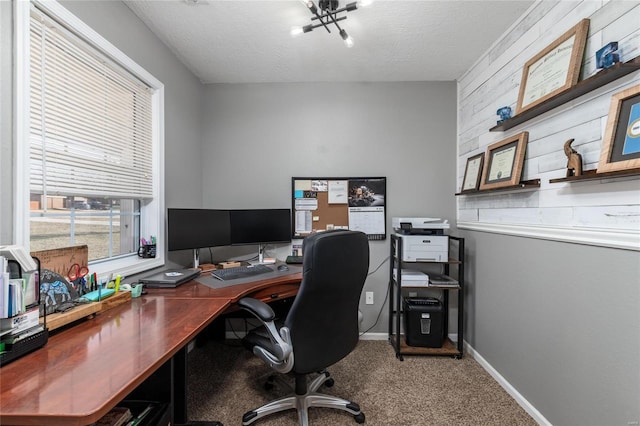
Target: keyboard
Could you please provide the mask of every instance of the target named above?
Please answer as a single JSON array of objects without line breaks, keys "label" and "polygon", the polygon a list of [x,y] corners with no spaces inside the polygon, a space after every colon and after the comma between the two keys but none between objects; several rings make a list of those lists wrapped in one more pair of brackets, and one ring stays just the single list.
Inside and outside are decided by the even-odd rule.
[{"label": "keyboard", "polygon": [[263,265],[255,265],[253,266],[244,266],[220,269],[217,269],[211,272],[212,276],[220,280],[231,280],[250,277],[267,273],[274,272],[270,267]]},{"label": "keyboard", "polygon": [[289,255],[288,257],[287,255],[286,262],[288,264],[302,264],[303,262],[303,256],[301,256]]}]

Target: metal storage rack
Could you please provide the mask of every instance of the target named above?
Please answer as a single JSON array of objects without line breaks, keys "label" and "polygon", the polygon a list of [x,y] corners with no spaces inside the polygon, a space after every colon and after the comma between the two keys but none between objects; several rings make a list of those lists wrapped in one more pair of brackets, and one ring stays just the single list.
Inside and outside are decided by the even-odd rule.
[{"label": "metal storage rack", "polygon": [[[464,252],[465,248],[464,238],[452,236],[448,236],[449,244],[449,259],[445,262],[411,262],[403,261],[402,246],[402,235],[392,234],[390,241],[390,253],[391,257],[389,279],[389,315],[388,338],[395,351],[397,359],[403,360],[404,355],[450,356],[458,359],[463,356],[464,285]],[[450,276],[451,266],[457,268],[457,286],[439,286],[430,283],[427,288],[441,292],[444,308],[444,330],[445,336],[442,347],[437,348],[409,346],[406,341],[402,326],[403,320],[402,302],[404,297],[402,293],[402,267],[415,263],[441,265],[444,269],[444,275]],[[451,291],[458,292],[457,315],[457,342],[451,341],[448,336],[449,326],[449,299]],[[398,273],[395,279],[393,270],[397,268]]]}]

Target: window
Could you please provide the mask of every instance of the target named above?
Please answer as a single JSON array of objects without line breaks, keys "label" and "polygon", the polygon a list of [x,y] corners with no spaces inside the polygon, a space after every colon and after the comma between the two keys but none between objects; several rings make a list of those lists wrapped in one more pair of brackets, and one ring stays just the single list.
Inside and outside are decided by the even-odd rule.
[{"label": "window", "polygon": [[16,218],[28,217],[28,223],[23,224],[25,245],[33,251],[82,244],[89,247],[89,261],[92,269],[107,272],[132,273],[162,264],[162,239],[158,239],[158,258],[150,260],[138,258],[137,253],[141,238],[158,235],[161,231],[163,204],[160,181],[162,161],[162,84],[55,2],[31,2],[30,6],[22,6],[22,21],[27,28],[21,32],[28,56],[22,60],[29,74],[24,80],[25,112],[21,157],[25,162],[22,185],[28,194],[26,215],[16,214]]}]

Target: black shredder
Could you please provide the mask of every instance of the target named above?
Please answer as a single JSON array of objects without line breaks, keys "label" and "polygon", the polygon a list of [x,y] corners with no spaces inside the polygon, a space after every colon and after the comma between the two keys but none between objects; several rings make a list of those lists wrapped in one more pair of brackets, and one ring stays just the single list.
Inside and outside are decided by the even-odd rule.
[{"label": "black shredder", "polygon": [[405,331],[406,341],[407,345],[412,346],[437,348],[442,347],[444,335],[444,309],[441,301],[436,298],[404,298]]}]

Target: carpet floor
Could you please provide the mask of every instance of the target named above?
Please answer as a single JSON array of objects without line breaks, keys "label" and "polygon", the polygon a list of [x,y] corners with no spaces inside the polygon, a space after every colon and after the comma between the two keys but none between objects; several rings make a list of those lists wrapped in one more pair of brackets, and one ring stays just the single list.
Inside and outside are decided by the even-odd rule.
[{"label": "carpet floor", "polygon": [[[532,425],[537,424],[500,386],[477,362],[468,356],[459,359],[436,357],[404,356],[404,362],[396,359],[393,349],[386,341],[360,341],[354,352],[328,369],[336,384],[330,388],[322,387],[320,391],[354,401],[359,404],[368,425]],[[288,393],[287,389],[277,386],[268,392],[263,386],[267,376],[273,372],[263,362],[240,346],[237,341],[216,342],[210,341],[189,353],[189,387],[188,410],[190,420],[217,420],[228,426],[241,425],[243,413]],[[357,425],[352,416],[342,411],[322,408],[313,408],[309,410],[310,425]],[[288,426],[297,424],[297,416],[294,410],[272,415],[255,423],[260,426]]]}]

